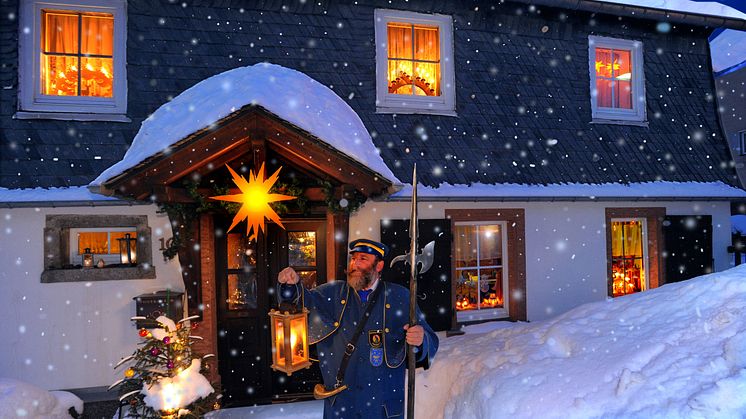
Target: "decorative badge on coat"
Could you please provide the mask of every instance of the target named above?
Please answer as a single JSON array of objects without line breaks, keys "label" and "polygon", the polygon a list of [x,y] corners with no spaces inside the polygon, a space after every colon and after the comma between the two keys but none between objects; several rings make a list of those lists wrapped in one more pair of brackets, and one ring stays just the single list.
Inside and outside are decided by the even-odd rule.
[{"label": "decorative badge on coat", "polygon": [[383,330],[371,330],[367,333],[369,334],[370,358],[370,364],[377,367],[381,365],[383,361]]}]

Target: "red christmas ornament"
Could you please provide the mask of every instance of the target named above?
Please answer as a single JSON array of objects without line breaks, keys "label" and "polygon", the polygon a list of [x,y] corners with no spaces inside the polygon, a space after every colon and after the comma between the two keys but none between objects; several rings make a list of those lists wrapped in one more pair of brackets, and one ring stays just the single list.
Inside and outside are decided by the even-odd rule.
[{"label": "red christmas ornament", "polygon": [[146,337],[148,335],[148,331],[144,328],[141,328],[139,331],[139,336],[142,337]]},{"label": "red christmas ornament", "polygon": [[168,369],[172,369],[174,368],[174,364],[173,361],[168,361],[167,363],[167,367]]},{"label": "red christmas ornament", "polygon": [[153,356],[159,356],[157,355],[161,352],[160,351],[157,347],[154,347],[150,350],[150,354]]},{"label": "red christmas ornament", "polygon": [[167,336],[163,338],[163,340],[164,344],[168,345],[169,344],[171,340],[169,336]]}]

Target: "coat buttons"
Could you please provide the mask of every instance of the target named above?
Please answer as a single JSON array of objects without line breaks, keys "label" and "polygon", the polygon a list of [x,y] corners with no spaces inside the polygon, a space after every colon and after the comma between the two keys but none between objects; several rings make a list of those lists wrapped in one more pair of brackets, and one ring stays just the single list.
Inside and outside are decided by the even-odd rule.
[{"label": "coat buttons", "polygon": [[388,304],[385,305],[386,309],[390,309],[391,308],[390,304],[386,303]]},{"label": "coat buttons", "polygon": [[385,328],[384,331],[385,333],[389,333],[389,328]]},{"label": "coat buttons", "polygon": [[342,305],[345,305],[346,304],[346,300],[342,299],[341,302]]},{"label": "coat buttons", "polygon": [[339,322],[334,322],[334,327],[338,327],[339,326]]}]

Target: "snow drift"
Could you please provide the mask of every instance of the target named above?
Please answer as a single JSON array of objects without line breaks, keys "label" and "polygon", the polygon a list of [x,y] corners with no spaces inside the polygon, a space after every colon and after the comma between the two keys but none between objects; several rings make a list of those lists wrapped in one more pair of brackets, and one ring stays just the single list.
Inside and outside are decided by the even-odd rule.
[{"label": "snow drift", "polygon": [[582,306],[551,320],[530,324],[493,323],[489,332],[443,339],[432,369],[418,375],[417,418],[568,418],[617,417],[657,418],[662,417],[707,418],[746,417],[746,265],[723,272],[700,277],[637,294]]},{"label": "snow drift", "polygon": [[83,413],[83,401],[71,393],[63,391],[47,391],[28,383],[8,378],[0,378],[0,419],[23,418],[65,419],[73,417],[69,414],[69,409],[73,406],[78,414]]}]

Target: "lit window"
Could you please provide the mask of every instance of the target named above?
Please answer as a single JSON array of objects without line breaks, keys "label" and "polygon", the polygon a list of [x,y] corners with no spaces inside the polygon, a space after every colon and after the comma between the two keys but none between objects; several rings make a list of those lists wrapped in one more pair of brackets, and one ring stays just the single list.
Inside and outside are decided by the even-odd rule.
[{"label": "lit window", "polygon": [[488,222],[483,224],[456,224],[454,234],[454,254],[456,277],[456,308],[459,321],[479,320],[498,317],[507,315],[506,292],[507,279],[506,264],[506,239],[504,222]]},{"label": "lit window", "polygon": [[317,251],[316,231],[288,231],[288,266],[293,267],[298,274],[303,284],[306,289],[314,289],[317,285]]},{"label": "lit window", "polygon": [[[83,254],[88,249],[93,255],[95,263],[102,259],[106,265],[117,264],[121,263],[120,256],[120,239],[124,239],[126,234],[130,234],[130,238],[136,239],[137,235],[135,227],[108,227],[106,228],[74,228],[70,229],[70,263],[73,265],[79,265]],[[131,242],[131,250],[133,254],[136,254],[137,239]]]},{"label": "lit window", "polygon": [[645,219],[611,219],[611,258],[612,296],[615,297],[638,292],[648,289],[647,274],[647,255],[646,224]]},{"label": "lit window", "polygon": [[388,93],[404,95],[415,95],[440,96],[440,65],[439,28],[435,26],[419,26],[406,23],[391,22],[387,24],[388,42]]},{"label": "lit window", "polygon": [[455,97],[453,63],[452,20],[450,16],[424,14],[380,9],[375,12],[376,25],[377,63],[377,108],[378,112],[425,113],[455,115]]},{"label": "lit window", "polygon": [[645,105],[644,82],[642,59],[642,42],[591,36],[589,42],[592,116],[595,121],[643,121],[645,117]]},{"label": "lit window", "polygon": [[243,233],[229,233],[227,239],[227,271],[226,269],[227,290],[226,301],[228,310],[238,310],[255,309],[257,306],[257,263],[256,242],[248,240],[248,237]]},{"label": "lit window", "polygon": [[125,35],[125,0],[80,0],[75,3],[54,3],[43,1],[32,1],[24,2],[21,9],[21,27],[26,29],[21,32],[19,44],[21,52],[19,96],[21,111],[99,114],[124,114],[126,110]]},{"label": "lit window", "polygon": [[113,29],[114,19],[112,14],[102,13],[85,13],[65,11],[42,10],[41,90],[43,95],[62,96],[80,96],[113,97]]}]

